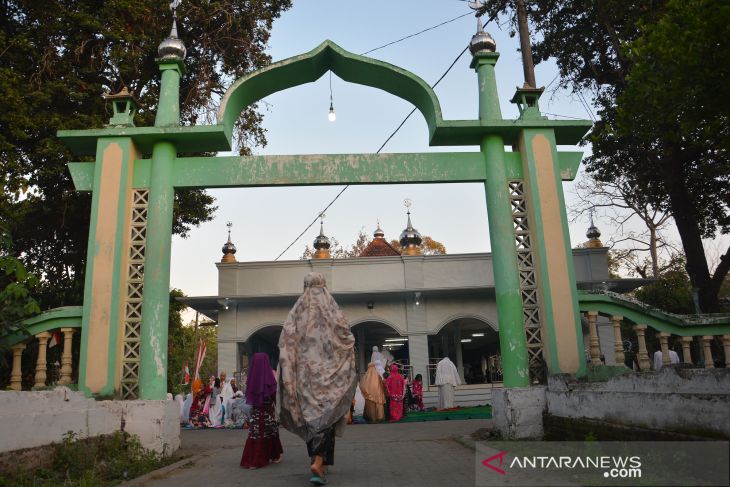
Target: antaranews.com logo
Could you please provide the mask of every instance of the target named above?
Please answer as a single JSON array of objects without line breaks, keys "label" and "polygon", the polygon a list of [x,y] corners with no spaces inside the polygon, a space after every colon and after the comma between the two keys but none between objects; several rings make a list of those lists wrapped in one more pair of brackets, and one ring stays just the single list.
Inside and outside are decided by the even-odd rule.
[{"label": "antaranews.com logo", "polygon": [[505,461],[506,451],[502,451],[483,460],[482,464],[496,474],[501,475],[507,475],[507,470],[565,470],[580,469],[601,472],[604,478],[622,479],[629,478],[642,478],[642,464],[640,456],[537,456],[513,456],[507,465]]},{"label": "antaranews.com logo", "polygon": [[726,441],[668,442],[611,442],[597,441],[575,442],[531,441],[491,441],[476,443],[475,468],[475,482],[477,486],[509,485],[513,486],[634,486],[639,483],[644,486],[682,486],[689,485],[728,486],[729,477],[727,459],[730,454],[730,443]]}]

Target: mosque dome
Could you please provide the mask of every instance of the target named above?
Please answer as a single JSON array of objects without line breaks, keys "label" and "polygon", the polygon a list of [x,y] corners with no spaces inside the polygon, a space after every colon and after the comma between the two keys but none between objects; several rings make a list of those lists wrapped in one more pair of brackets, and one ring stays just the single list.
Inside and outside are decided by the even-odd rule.
[{"label": "mosque dome", "polygon": [[330,251],[331,243],[328,237],[326,237],[323,231],[323,224],[324,223],[320,222],[320,231],[319,235],[314,239],[313,245],[316,250],[314,254],[313,258],[318,259],[326,259],[331,258]]},{"label": "mosque dome", "polygon": [[595,225],[593,221],[593,216],[591,213],[590,225],[586,233],[586,236],[589,240],[586,242],[585,247],[590,248],[601,248],[604,246],[600,239],[601,233],[599,229]]},{"label": "mosque dome", "polygon": [[383,230],[381,228],[379,223],[379,221],[376,229],[373,234],[374,238],[384,238],[385,235]]},{"label": "mosque dome", "polygon": [[359,257],[377,257],[400,256],[400,252],[393,247],[385,238],[385,234],[378,221],[377,228],[373,234],[374,238],[370,242],[360,254]]},{"label": "mosque dome", "polygon": [[480,52],[496,52],[496,44],[495,40],[491,36],[491,35],[480,28],[480,29],[472,38],[470,42],[469,47],[470,52],[474,55]]},{"label": "mosque dome", "polygon": [[420,251],[419,247],[422,242],[421,234],[412,226],[410,215],[410,211],[408,211],[407,227],[401,233],[399,241],[404,255],[420,255]]},{"label": "mosque dome", "polygon": [[186,55],[186,48],[182,40],[178,38],[177,32],[176,21],[173,21],[173,25],[169,36],[160,43],[158,47],[158,59],[166,61],[183,61]]},{"label": "mosque dome", "polygon": [[221,262],[226,263],[230,263],[237,262],[235,255],[237,250],[235,246],[232,242],[230,233],[232,224],[229,221],[228,225],[228,238],[227,242],[223,245],[222,249],[223,255]]}]

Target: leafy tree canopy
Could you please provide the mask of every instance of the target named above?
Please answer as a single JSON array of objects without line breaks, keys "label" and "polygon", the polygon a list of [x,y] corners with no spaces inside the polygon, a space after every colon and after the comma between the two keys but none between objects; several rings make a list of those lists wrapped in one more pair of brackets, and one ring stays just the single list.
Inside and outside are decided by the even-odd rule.
[{"label": "leafy tree canopy", "polygon": [[[730,51],[723,48],[730,33],[730,4],[719,0],[653,0],[649,2],[629,2],[622,0],[587,2],[576,0],[533,0],[528,3],[532,27],[538,38],[533,51],[537,61],[554,58],[559,66],[562,85],[578,92],[591,90],[601,118],[591,130],[588,139],[592,144],[592,154],[586,161],[588,171],[599,181],[610,182],[618,180],[628,182],[633,200],[670,213],[675,220],[686,257],[686,269],[694,287],[698,288],[700,304],[704,312],[718,310],[718,292],[730,268],[730,249],[725,253],[714,273],[710,271],[701,239],[730,232],[730,161],[728,157],[730,98],[718,94],[717,87],[726,86],[730,76]],[[512,1],[492,0],[486,8],[491,13],[511,13]]]},{"label": "leafy tree canopy", "polygon": [[176,394],[186,394],[191,391],[191,384],[185,385],[184,365],[188,364],[191,383],[199,341],[201,338],[206,344],[206,355],[201,368],[201,377],[205,383],[210,375],[217,375],[217,327],[211,326],[213,322],[206,321],[201,323],[196,327],[194,323],[183,324],[182,313],[187,307],[175,298],[186,296],[180,289],[171,289],[170,296],[168,340],[168,364],[167,391]]},{"label": "leafy tree canopy", "polygon": [[[91,196],[75,192],[66,165],[73,157],[54,135],[58,129],[83,129],[103,127],[112,113],[100,95],[127,87],[142,103],[136,122],[138,126],[153,124],[159,88],[159,72],[155,60],[158,45],[168,34],[172,19],[166,3],[155,0],[54,0],[9,0],[0,2],[0,118],[0,219],[15,237],[15,254],[42,279],[38,300],[46,307],[81,303]],[[182,2],[178,12],[179,34],[187,46],[186,71],[181,87],[181,116],[184,124],[212,120],[215,103],[233,78],[267,64],[271,59],[264,53],[273,20],[292,5],[290,0],[194,0]],[[200,189],[176,192],[174,232],[185,236],[190,228],[213,217],[213,198]],[[243,154],[252,146],[265,144],[265,134],[260,125],[261,118],[254,107],[244,112],[239,122],[238,138]]]},{"label": "leafy tree canopy", "polygon": [[[21,261],[12,256],[12,241],[8,233],[0,227],[0,336],[24,330],[19,321],[39,313],[40,309],[35,299],[31,296],[31,292],[38,282],[35,276],[27,272]],[[0,353],[0,366],[4,358],[4,354]]]}]

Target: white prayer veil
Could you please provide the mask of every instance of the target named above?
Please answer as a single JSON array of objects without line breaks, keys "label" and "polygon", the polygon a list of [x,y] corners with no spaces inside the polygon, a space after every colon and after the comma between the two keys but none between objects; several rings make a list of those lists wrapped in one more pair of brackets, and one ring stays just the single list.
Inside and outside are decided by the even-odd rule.
[{"label": "white prayer veil", "polygon": [[440,385],[449,384],[456,386],[462,384],[456,367],[450,359],[447,357],[440,361],[437,365],[435,381],[435,385]]}]

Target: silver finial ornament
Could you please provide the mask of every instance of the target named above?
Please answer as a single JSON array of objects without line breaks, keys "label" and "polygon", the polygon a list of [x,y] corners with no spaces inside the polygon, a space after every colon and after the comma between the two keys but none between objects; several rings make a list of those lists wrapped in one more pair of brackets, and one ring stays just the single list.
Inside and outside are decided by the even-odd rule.
[{"label": "silver finial ornament", "polygon": [[169,5],[169,7],[173,13],[173,24],[169,36],[161,42],[158,48],[158,56],[160,60],[168,61],[183,61],[186,55],[186,49],[182,40],[178,38],[176,19],[177,18],[176,11],[182,0],[172,0]]},{"label": "silver finial ornament", "polygon": [[470,52],[474,55],[480,52],[496,52],[496,43],[489,33],[484,31],[480,17],[483,16],[485,4],[482,0],[471,0],[468,4],[469,7],[476,12],[477,26],[477,32],[472,38],[469,45]]}]

